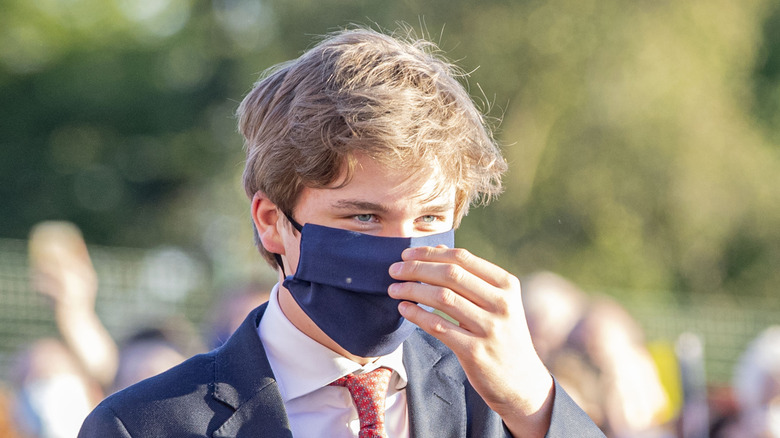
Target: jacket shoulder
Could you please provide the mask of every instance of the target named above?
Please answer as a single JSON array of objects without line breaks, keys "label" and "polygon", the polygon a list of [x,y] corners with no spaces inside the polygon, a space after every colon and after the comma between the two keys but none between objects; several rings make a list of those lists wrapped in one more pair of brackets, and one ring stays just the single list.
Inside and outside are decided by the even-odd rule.
[{"label": "jacket shoulder", "polygon": [[195,356],[156,376],[144,380],[111,395],[102,401],[84,422],[79,438],[96,437],[134,437],[157,436],[161,433],[190,433],[194,435],[206,435],[209,423],[215,416],[228,417],[232,411],[212,397],[213,389],[215,352]]}]

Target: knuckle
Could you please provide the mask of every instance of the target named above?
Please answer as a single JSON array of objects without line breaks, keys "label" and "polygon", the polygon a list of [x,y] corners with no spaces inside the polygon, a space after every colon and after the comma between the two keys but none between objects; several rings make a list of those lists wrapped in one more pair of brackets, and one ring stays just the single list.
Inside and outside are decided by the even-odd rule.
[{"label": "knuckle", "polygon": [[515,276],[513,275],[507,274],[506,278],[504,282],[505,283],[507,287],[513,291],[520,291],[521,289],[521,283],[519,279]]},{"label": "knuckle", "polygon": [[500,329],[500,325],[498,321],[494,318],[490,318],[482,323],[481,327],[480,325],[479,335],[487,339],[496,339]]},{"label": "knuckle", "polygon": [[444,288],[439,288],[437,292],[437,299],[442,305],[450,307],[455,307],[456,301],[456,296],[451,290]]},{"label": "knuckle", "polygon": [[505,296],[498,296],[493,302],[494,312],[498,315],[505,317],[509,315],[511,306],[509,302]]},{"label": "knuckle", "polygon": [[444,273],[445,277],[457,283],[461,280],[463,276],[463,272],[461,268],[457,265],[445,265],[444,269]]},{"label": "knuckle", "polygon": [[472,256],[470,252],[468,250],[461,248],[457,248],[453,250],[453,257],[456,262],[465,264],[469,261]]},{"label": "knuckle", "polygon": [[464,348],[464,352],[468,357],[470,361],[474,361],[482,355],[482,350],[478,342],[469,342]]},{"label": "knuckle", "polygon": [[432,332],[441,333],[445,330],[442,322],[438,319],[430,318],[423,322],[428,332]]}]

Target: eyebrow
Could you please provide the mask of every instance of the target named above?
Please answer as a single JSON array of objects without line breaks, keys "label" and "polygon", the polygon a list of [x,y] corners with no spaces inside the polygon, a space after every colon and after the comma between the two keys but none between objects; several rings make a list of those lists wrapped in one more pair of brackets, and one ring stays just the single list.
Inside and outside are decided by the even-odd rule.
[{"label": "eyebrow", "polygon": [[[373,211],[381,213],[386,213],[390,210],[384,205],[366,201],[358,200],[338,200],[332,204],[332,207],[343,210],[356,210]],[[436,213],[446,212],[454,209],[454,202],[447,202],[443,203],[433,203],[426,205],[424,205],[422,209],[427,212]]]}]

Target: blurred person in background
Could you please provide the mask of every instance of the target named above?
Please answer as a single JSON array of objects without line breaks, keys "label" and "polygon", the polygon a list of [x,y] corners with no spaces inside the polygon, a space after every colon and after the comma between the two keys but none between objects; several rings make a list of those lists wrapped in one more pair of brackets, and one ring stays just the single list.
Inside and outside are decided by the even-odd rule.
[{"label": "blurred person in background", "polygon": [[604,430],[608,436],[618,438],[651,438],[673,436],[673,425],[670,418],[664,418],[669,400],[652,357],[646,347],[643,330],[626,310],[612,299],[600,297],[593,300],[585,316],[572,333],[571,344],[582,350],[599,371],[602,395],[602,407],[605,421]]},{"label": "blurred person in background", "polygon": [[673,437],[672,419],[667,414],[669,401],[654,362],[645,345],[644,336],[640,326],[619,304],[605,297],[591,298],[575,284],[553,272],[539,272],[523,280],[523,298],[533,342],[543,360],[563,386],[594,421],[609,437],[619,438],[648,437]]},{"label": "blurred person in background", "polygon": [[270,295],[271,287],[255,282],[245,284],[225,289],[220,295],[208,317],[209,321],[206,338],[210,348],[216,348],[222,345],[235,331],[253,309],[266,302]]},{"label": "blurred person in background", "polygon": [[104,396],[100,387],[90,376],[85,373],[81,365],[68,348],[56,339],[40,339],[18,354],[10,377],[14,392],[11,405],[13,422],[20,436],[26,438],[72,438],[76,435],[83,420],[89,412]]},{"label": "blurred person in background", "polygon": [[750,344],[740,358],[736,367],[733,380],[733,386],[738,407],[738,418],[735,424],[728,428],[729,436],[725,433],[721,436],[755,438],[780,438],[780,326],[771,326],[759,334]]},{"label": "blurred person in background", "polygon": [[137,329],[126,339],[121,342],[119,352],[118,367],[109,392],[113,393],[140,381],[163,372],[180,363],[189,356],[206,351],[201,336],[190,322],[183,317],[171,316],[157,323],[148,323]]},{"label": "blurred person in background", "polygon": [[0,437],[7,438],[21,438],[18,432],[18,428],[13,417],[13,391],[7,387],[6,382],[0,382]]},{"label": "blurred person in background", "polygon": [[37,224],[31,231],[29,243],[30,272],[33,289],[51,299],[56,325],[65,344],[89,374],[104,388],[111,388],[118,364],[118,352],[116,344],[95,312],[95,302],[98,290],[98,279],[80,230],[70,222],[48,221]]},{"label": "blurred person in background", "polygon": [[539,272],[524,278],[522,282],[523,290],[522,298],[528,324],[535,349],[543,361],[548,361],[564,346],[571,332],[583,317],[589,304],[587,295],[577,286],[568,280],[552,272]]},{"label": "blurred person in background", "polygon": [[605,421],[601,401],[602,393],[599,381],[599,373],[595,366],[585,353],[568,345],[569,338],[573,330],[583,318],[589,306],[589,297],[577,285],[555,273],[545,271],[532,274],[522,279],[522,297],[527,320],[534,347],[542,360],[559,382],[599,427],[604,431]]},{"label": "blurred person in background", "polygon": [[[141,380],[160,373],[181,362],[187,357],[206,350],[201,336],[186,318],[172,316],[163,321],[149,322],[137,327],[118,347],[95,312],[95,302],[98,291],[98,279],[82,235],[74,224],[60,221],[47,221],[36,225],[32,230],[29,244],[32,287],[51,300],[58,329],[66,345],[91,376],[109,393],[115,392]],[[207,331],[210,345],[216,347],[226,340],[250,311],[269,299],[270,288],[256,283],[250,283],[224,291],[216,301],[214,311],[210,312],[211,326]]]},{"label": "blurred person in background", "polygon": [[204,350],[200,336],[187,320],[173,316],[165,321],[143,324],[118,347],[95,312],[95,302],[98,291],[98,279],[82,235],[75,225],[67,222],[49,221],[36,225],[31,232],[29,247],[32,285],[34,289],[51,299],[57,328],[67,348],[89,377],[99,384],[106,392],[110,393],[162,372],[179,363],[185,358]]}]

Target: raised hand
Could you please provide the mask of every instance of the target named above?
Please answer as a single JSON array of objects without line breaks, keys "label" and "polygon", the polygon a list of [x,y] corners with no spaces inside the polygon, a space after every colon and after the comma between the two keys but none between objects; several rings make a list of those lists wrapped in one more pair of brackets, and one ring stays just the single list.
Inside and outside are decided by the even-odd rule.
[{"label": "raised hand", "polygon": [[90,375],[106,389],[112,384],[117,369],[118,357],[117,346],[95,312],[95,303],[98,287],[98,280],[85,243],[79,230],[75,225],[65,222],[45,222],[36,226],[31,233],[29,248],[31,282],[34,289],[52,299],[55,319],[59,330],[66,344],[81,362]]},{"label": "raised hand", "polygon": [[[490,407],[500,415],[514,436],[544,437],[549,425],[553,394],[552,378],[534,350],[525,318],[519,280],[501,268],[462,249],[421,247],[404,250],[403,261],[390,266],[390,276],[403,282],[390,285],[389,292],[392,297],[405,301],[398,306],[402,315],[445,344],[455,353],[472,385]],[[438,314],[425,311],[411,302],[431,306],[455,320],[457,324]]]}]

